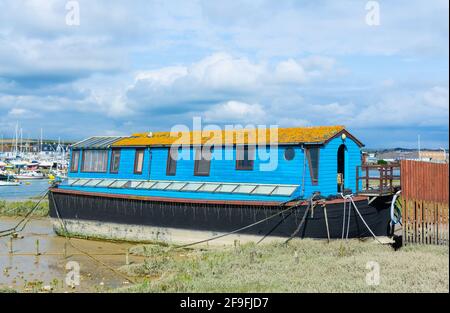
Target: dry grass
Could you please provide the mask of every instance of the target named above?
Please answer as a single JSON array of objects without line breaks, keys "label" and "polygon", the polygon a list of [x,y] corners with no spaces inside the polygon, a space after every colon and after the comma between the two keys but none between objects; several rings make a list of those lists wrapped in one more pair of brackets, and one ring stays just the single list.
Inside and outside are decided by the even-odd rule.
[{"label": "dry grass", "polygon": [[[148,277],[144,283],[119,290],[125,292],[449,292],[449,254],[448,247],[436,246],[407,246],[396,252],[389,246],[383,246],[370,242],[350,241],[346,243],[335,241],[329,244],[323,241],[305,240],[294,240],[287,245],[279,244],[269,244],[258,246],[251,244],[241,246],[202,250],[172,250],[168,247],[152,246],[147,245],[145,252],[143,246],[134,248],[132,252],[149,257],[144,264],[133,264],[120,269],[131,275]],[[372,287],[366,283],[366,276],[370,270],[365,267],[369,261],[376,261],[380,266],[380,284]]]}]

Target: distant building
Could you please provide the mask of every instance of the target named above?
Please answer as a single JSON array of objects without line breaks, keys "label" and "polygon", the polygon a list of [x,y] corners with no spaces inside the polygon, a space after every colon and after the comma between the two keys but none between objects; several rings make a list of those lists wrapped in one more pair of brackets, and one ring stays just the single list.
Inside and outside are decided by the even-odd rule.
[{"label": "distant building", "polygon": [[418,160],[428,162],[433,162],[442,163],[448,161],[448,154],[442,150],[421,150],[420,155],[418,150],[396,150],[392,151],[384,151],[376,153],[377,160],[383,160],[387,162],[398,162],[402,160]]}]

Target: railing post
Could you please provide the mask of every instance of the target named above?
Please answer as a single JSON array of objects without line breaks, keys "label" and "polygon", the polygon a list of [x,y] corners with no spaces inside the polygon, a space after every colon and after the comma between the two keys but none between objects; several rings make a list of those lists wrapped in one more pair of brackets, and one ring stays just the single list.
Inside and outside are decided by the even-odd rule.
[{"label": "railing post", "polygon": [[364,189],[369,190],[369,168],[370,167],[366,166],[366,188]]},{"label": "railing post", "polygon": [[383,169],[380,165],[379,170],[379,185],[380,193],[382,192],[383,188]]},{"label": "railing post", "polygon": [[356,166],[356,193],[360,192],[359,191],[359,170],[360,166]]}]

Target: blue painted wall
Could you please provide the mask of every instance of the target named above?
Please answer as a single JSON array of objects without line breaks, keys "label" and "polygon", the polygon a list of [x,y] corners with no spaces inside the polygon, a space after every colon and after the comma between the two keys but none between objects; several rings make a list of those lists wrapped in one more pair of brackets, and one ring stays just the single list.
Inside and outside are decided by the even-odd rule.
[{"label": "blue painted wall", "polygon": [[[166,176],[166,167],[168,148],[157,148],[145,149],[143,171],[140,175],[134,173],[135,148],[122,148],[120,161],[119,174],[109,174],[111,150],[109,153],[107,173],[81,173],[81,160],[78,173],[69,173],[69,178],[110,178],[125,179],[195,181],[212,182],[232,182],[270,184],[291,184],[300,186],[293,196],[303,195],[308,198],[314,191],[319,191],[325,196],[337,194],[337,153],[340,145],[344,144],[346,148],[345,156],[346,168],[345,187],[356,191],[356,166],[361,165],[361,154],[359,146],[348,137],[344,142],[339,136],[320,148],[319,174],[317,186],[312,184],[308,163],[304,158],[302,146],[294,146],[295,152],[295,158],[289,161],[284,158],[285,145],[271,151],[277,156],[277,165],[273,166],[273,170],[266,171],[262,170],[268,167],[270,161],[266,159],[271,154],[267,148],[257,148],[253,171],[236,170],[236,148],[214,148],[209,176],[194,176],[194,153],[195,149],[191,148],[186,151],[178,153],[181,159],[177,161],[176,176]],[[131,194],[144,194],[141,190],[130,190]],[[161,191],[167,196],[174,196],[175,192]],[[235,199],[249,196],[230,195]],[[204,198],[209,198],[203,193],[197,193],[196,197],[202,194]],[[223,194],[213,196],[225,199]],[[188,196],[186,192],[178,192],[184,196]],[[111,189],[116,193],[124,190]],[[261,160],[261,156],[267,160]],[[304,171],[306,175],[303,180]],[[150,194],[155,195],[155,191]]]}]

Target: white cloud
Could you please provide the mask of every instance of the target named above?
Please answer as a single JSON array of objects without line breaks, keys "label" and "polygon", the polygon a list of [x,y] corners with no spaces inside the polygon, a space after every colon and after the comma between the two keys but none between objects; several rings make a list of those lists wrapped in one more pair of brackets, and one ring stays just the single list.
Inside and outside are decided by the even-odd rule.
[{"label": "white cloud", "polygon": [[430,105],[430,110],[436,109],[436,112],[439,112],[440,109],[442,113],[448,112],[447,113],[448,116],[449,106],[449,91],[448,87],[445,87],[437,86],[432,88],[432,89],[427,91],[423,94],[423,98],[426,104]]},{"label": "white cloud", "polygon": [[386,95],[378,102],[359,108],[351,122],[353,126],[364,127],[378,127],[376,126],[391,127],[448,127],[449,113],[449,94],[448,87],[434,87],[428,90],[406,93],[398,92]]},{"label": "white cloud", "polygon": [[212,106],[210,109],[203,114],[206,122],[211,123],[219,123],[221,124],[229,122],[238,123],[249,123],[253,124],[262,123],[267,120],[266,113],[261,105],[256,103],[252,104],[232,100]]},{"label": "white cloud", "polygon": [[[312,62],[308,59],[293,60],[295,59],[282,60],[273,66],[265,62],[252,62],[248,58],[236,57],[226,53],[215,53],[189,65],[162,68],[138,73],[133,84],[128,89],[127,96],[131,111],[151,111],[170,110],[179,112],[204,110],[215,104],[233,100],[245,102],[248,97],[254,99],[250,102],[258,102],[258,98],[264,98],[270,93],[277,93],[288,87],[293,83],[299,85],[306,84],[310,78],[317,78],[319,72],[323,78],[333,73],[333,63],[328,57],[316,60],[327,60],[327,62]],[[302,61],[307,63],[308,71],[303,68]]]},{"label": "white cloud", "polygon": [[292,59],[288,59],[290,60],[280,62],[277,66],[275,70],[275,76],[277,80],[283,82],[302,83],[306,82],[307,78],[307,74],[305,70],[301,64]]}]

